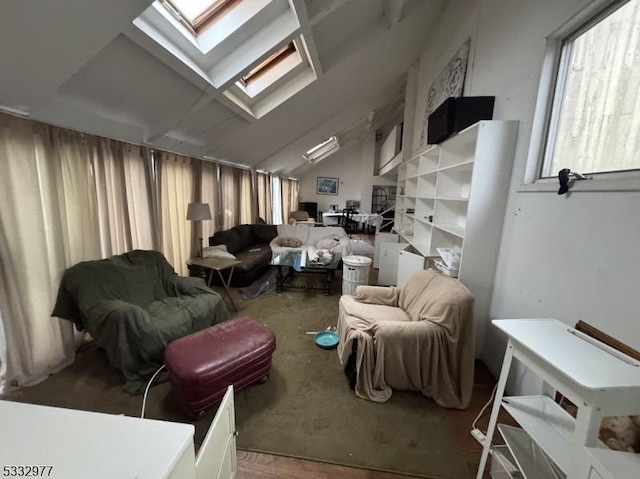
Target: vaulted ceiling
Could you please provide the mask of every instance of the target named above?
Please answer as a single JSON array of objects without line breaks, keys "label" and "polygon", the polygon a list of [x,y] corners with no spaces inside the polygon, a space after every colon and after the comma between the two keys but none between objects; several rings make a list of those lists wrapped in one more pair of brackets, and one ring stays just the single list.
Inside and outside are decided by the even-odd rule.
[{"label": "vaulted ceiling", "polygon": [[[156,42],[148,32],[149,23],[139,21],[152,13],[152,0],[22,0],[4,5],[0,23],[0,66],[0,109],[57,125],[194,156],[229,161],[285,175],[302,175],[310,165],[300,155],[325,138],[337,134],[342,144],[356,143],[368,132],[385,126],[401,117],[406,70],[424,48],[431,29],[440,16],[446,0],[242,0],[266,4],[264,17],[253,22],[251,29],[228,40],[205,69],[193,68],[192,61],[172,41]],[[244,108],[230,98],[228,91],[242,75],[273,53],[278,45],[268,39],[303,42],[308,64],[271,88],[265,97]]]}]

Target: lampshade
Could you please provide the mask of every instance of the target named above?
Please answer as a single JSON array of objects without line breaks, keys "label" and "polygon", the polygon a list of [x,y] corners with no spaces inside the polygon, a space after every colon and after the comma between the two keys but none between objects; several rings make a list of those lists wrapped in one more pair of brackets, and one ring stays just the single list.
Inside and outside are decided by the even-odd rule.
[{"label": "lampshade", "polygon": [[196,221],[211,220],[212,216],[210,210],[209,205],[205,203],[189,203],[188,206],[186,218],[187,220]]}]

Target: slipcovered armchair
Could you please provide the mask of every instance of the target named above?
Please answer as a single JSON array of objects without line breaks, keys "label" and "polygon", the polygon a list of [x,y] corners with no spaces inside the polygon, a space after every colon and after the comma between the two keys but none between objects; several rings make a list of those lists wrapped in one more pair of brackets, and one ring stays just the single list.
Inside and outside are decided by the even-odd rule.
[{"label": "slipcovered armchair", "polygon": [[202,279],[182,277],[178,275],[160,252],[137,250],[102,260],[81,262],[66,270],[62,278],[55,307],[52,316],[63,318],[74,322],[79,330],[87,330],[99,346],[104,349],[111,364],[122,371],[126,381],[123,388],[132,395],[143,392],[147,380],[163,362],[164,348],[173,340],[228,319],[229,314],[220,295],[206,286]]},{"label": "slipcovered armchair", "polygon": [[315,220],[309,217],[308,211],[291,211],[289,218],[289,224],[306,224],[311,226],[315,225]]},{"label": "slipcovered armchair", "polygon": [[474,362],[473,331],[473,296],[458,280],[430,271],[420,271],[411,277],[402,288],[358,285],[354,295],[342,295],[339,304],[338,333],[340,337],[338,356],[343,366],[353,368],[355,375],[355,392],[358,397],[378,402],[388,401],[393,389],[420,391],[442,407],[463,409],[468,406],[472,391]]}]

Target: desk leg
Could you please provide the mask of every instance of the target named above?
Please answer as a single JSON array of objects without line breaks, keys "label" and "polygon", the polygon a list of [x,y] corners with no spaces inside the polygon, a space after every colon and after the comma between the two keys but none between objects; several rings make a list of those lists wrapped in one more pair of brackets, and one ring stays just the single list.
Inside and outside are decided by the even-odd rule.
[{"label": "desk leg", "polygon": [[225,291],[229,298],[231,304],[235,312],[236,311],[237,313],[237,308],[233,300],[231,293],[229,289],[229,285],[233,274],[234,268],[234,266],[231,266],[229,276],[226,282],[221,271],[219,269],[218,272],[219,276],[222,283]]},{"label": "desk leg", "polygon": [[327,270],[326,272],[324,286],[324,294],[325,296],[329,296],[331,292],[331,285],[333,281],[334,275],[334,271],[332,270]]},{"label": "desk leg", "polygon": [[487,432],[485,438],[481,458],[476,477],[476,479],[482,479],[486,465],[493,436],[495,432],[498,417],[510,368],[514,353],[513,345],[509,342],[505,354],[501,372],[496,391]]},{"label": "desk leg", "polygon": [[284,279],[283,270],[282,272],[283,267],[281,266],[277,266],[277,270],[276,281],[277,279],[276,292],[281,294],[284,290]]}]

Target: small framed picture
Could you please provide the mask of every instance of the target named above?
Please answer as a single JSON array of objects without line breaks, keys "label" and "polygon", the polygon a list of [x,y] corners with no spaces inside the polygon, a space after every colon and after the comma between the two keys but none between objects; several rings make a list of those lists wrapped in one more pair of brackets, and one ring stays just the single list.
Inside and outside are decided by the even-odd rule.
[{"label": "small framed picture", "polygon": [[397,193],[397,187],[395,186],[390,186],[389,189],[389,197],[391,198],[395,198]]},{"label": "small framed picture", "polygon": [[339,178],[317,177],[317,186],[316,193],[323,195],[338,195],[338,190]]}]

